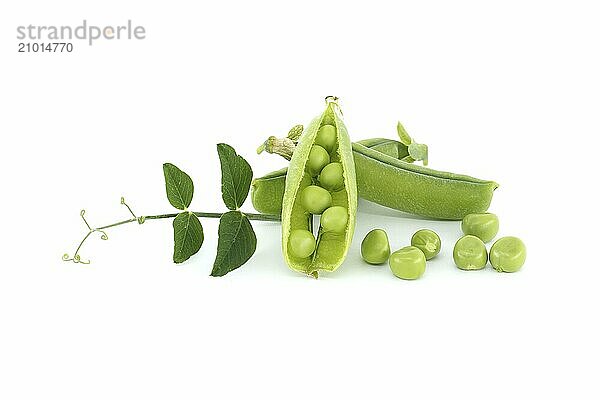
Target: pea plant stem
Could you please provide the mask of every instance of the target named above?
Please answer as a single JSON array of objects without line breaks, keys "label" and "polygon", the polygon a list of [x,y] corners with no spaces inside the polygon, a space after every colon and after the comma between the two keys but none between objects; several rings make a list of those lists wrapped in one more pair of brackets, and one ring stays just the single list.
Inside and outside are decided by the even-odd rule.
[{"label": "pea plant stem", "polygon": [[[65,261],[72,261],[76,263],[89,264],[89,260],[86,261],[81,259],[79,252],[84,243],[92,234],[96,232],[100,233],[103,240],[107,240],[108,236],[105,231],[107,229],[135,222],[141,224],[148,220],[168,219],[177,217],[178,213],[161,214],[138,217],[134,215],[129,206],[128,207],[122,198],[122,204],[126,205],[133,216],[132,218],[116,222],[95,228],[89,225],[85,217],[85,210],[82,210],[80,214],[84,222],[89,230],[79,244],[73,256],[65,253],[62,258]],[[249,220],[269,221],[276,222],[281,220],[280,216],[267,214],[245,213],[244,214]],[[191,212],[201,218],[219,218],[225,213],[223,213]]]},{"label": "pea plant stem", "polygon": [[[251,220],[268,221],[281,221],[281,217],[278,215],[265,214],[247,213],[243,213],[247,218]],[[225,213],[215,213],[197,212],[193,212],[197,217],[214,218],[219,218]],[[173,218],[177,216],[177,213],[173,213],[169,214],[165,214],[142,217],[146,219],[158,219]]]},{"label": "pea plant stem", "polygon": [[[153,220],[175,218],[179,213],[170,213],[168,214],[162,214],[145,216],[137,218],[132,218],[103,226],[94,229],[96,230],[103,230],[114,227],[130,223],[148,220]],[[276,222],[281,220],[280,216],[276,215],[267,214],[245,213],[244,214],[249,220],[270,221]],[[220,218],[224,213],[193,212],[197,217],[204,218]]]}]

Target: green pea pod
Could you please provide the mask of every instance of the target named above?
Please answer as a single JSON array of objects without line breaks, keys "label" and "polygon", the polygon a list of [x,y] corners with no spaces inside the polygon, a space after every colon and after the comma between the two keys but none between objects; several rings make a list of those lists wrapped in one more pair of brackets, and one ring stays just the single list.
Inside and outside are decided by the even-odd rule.
[{"label": "green pea pod", "polygon": [[[258,212],[269,214],[280,215],[282,210],[282,203],[285,186],[287,172],[287,168],[283,168],[279,170],[274,171],[262,177],[254,179],[252,183],[251,200],[254,207]],[[356,142],[394,158],[401,160],[409,156],[408,147],[400,142],[395,140],[380,138],[372,138]]]},{"label": "green pea pod", "polygon": [[[397,210],[437,219],[460,220],[469,214],[485,212],[489,207],[494,191],[498,186],[496,182],[488,181],[413,165],[403,161],[408,154],[407,146],[394,140],[374,138],[353,143],[353,149],[356,171],[358,193],[360,197]],[[281,203],[287,172],[285,168],[254,180],[252,187],[252,203],[259,212],[279,214],[281,210]]]},{"label": "green pea pod", "polygon": [[461,220],[466,214],[485,212],[489,207],[494,191],[498,186],[496,182],[478,179],[469,176],[439,171],[417,165],[404,162],[354,142],[353,146],[359,194],[362,198],[392,208],[406,212],[436,219]]},{"label": "green pea pod", "polygon": [[282,210],[282,204],[285,188],[287,172],[288,168],[284,168],[272,172],[262,177],[254,179],[252,182],[251,193],[251,200],[254,208],[261,213],[275,215],[280,215]]},{"label": "green pea pod", "polygon": [[[285,261],[291,269],[317,277],[320,270],[333,271],[339,267],[345,259],[352,240],[355,225],[357,202],[357,194],[355,170],[351,144],[346,128],[341,118],[341,114],[335,100],[329,99],[327,109],[312,121],[302,134],[292,156],[285,181],[285,187],[282,205],[282,248]],[[307,210],[305,203],[301,201],[303,190],[309,186],[314,187],[316,181],[307,170],[307,163],[311,150],[317,139],[317,135],[324,124],[334,125],[336,133],[334,146],[330,150],[331,162],[341,163],[343,170],[343,188],[331,193],[330,207],[344,207],[347,211],[347,221],[344,229],[338,232],[332,232],[319,227],[316,240],[316,248],[311,256],[300,258],[290,250],[290,232],[312,231],[312,216]],[[271,192],[277,194],[277,189]],[[319,191],[326,191],[319,187]]]}]

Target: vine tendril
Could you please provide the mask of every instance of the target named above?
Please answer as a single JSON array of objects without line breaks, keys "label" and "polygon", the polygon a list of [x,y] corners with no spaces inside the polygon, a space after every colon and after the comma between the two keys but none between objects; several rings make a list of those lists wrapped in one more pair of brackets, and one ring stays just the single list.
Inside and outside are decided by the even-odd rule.
[{"label": "vine tendril", "polygon": [[145,217],[137,217],[132,210],[123,197],[121,197],[121,204],[125,206],[133,217],[132,219],[123,221],[97,228],[92,228],[85,217],[86,211],[84,208],[80,212],[80,216],[88,229],[88,231],[77,247],[72,257],[67,253],[63,254],[62,259],[64,261],[69,261],[75,263],[90,264],[91,260],[83,260],[79,252],[83,245],[90,236],[96,232],[100,234],[100,240],[107,240],[110,238],[104,229],[135,221],[141,224],[145,221]]},{"label": "vine tendril", "polygon": [[[161,219],[174,218],[178,215],[177,213],[141,216],[136,216],[131,207],[126,202],[123,196],[119,202],[126,207],[132,218],[115,222],[110,224],[94,228],[89,224],[85,217],[86,212],[83,208],[80,212],[80,216],[88,230],[88,231],[80,242],[72,256],[65,252],[62,257],[63,261],[79,264],[90,264],[91,260],[81,258],[80,251],[86,240],[96,232],[100,234],[100,239],[104,240],[108,240],[107,229],[118,226],[136,222],[141,225],[147,220],[156,220]],[[247,218],[251,220],[274,221],[279,221],[281,220],[279,215],[244,213]],[[195,216],[209,218],[219,218],[224,214],[220,213],[194,212]]]},{"label": "vine tendril", "polygon": [[125,206],[126,207],[133,217],[137,219],[137,217],[130,207],[126,202],[124,198],[125,197],[121,197],[121,204]]},{"label": "vine tendril", "polygon": [[86,213],[85,209],[83,209],[80,211],[80,215],[84,222],[90,231],[91,229],[92,231],[92,229],[89,224],[85,218],[85,211]]}]

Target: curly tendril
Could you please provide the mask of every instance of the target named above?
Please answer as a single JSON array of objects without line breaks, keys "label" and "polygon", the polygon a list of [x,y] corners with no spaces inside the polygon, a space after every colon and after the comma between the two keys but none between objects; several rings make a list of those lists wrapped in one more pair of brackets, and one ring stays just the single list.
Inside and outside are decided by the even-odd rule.
[{"label": "curly tendril", "polygon": [[138,218],[127,203],[126,202],[124,198],[125,197],[121,197],[121,204],[125,206],[133,217],[133,218],[138,219]]},{"label": "curly tendril", "polygon": [[90,264],[92,260],[83,260],[79,252],[86,240],[96,232],[100,234],[100,240],[107,240],[110,238],[104,229],[136,221],[140,224],[145,223],[145,216],[137,217],[125,200],[122,196],[119,202],[125,206],[133,218],[93,229],[85,217],[86,211],[84,208],[80,212],[80,216],[88,230],[88,231],[79,244],[72,256],[67,253],[63,254],[62,259],[64,261],[69,261],[75,263],[86,264]]}]

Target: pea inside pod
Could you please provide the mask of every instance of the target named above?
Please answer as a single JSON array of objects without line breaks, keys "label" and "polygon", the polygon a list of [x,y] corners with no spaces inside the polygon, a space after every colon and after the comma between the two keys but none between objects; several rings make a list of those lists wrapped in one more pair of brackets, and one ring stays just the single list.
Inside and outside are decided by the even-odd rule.
[{"label": "pea inside pod", "polygon": [[320,224],[323,230],[327,232],[343,233],[347,225],[348,221],[348,212],[345,207],[337,206],[333,206],[326,209],[323,213],[321,217]]},{"label": "pea inside pod", "polygon": [[[282,204],[282,248],[285,261],[291,269],[313,276],[318,276],[319,271],[333,271],[339,267],[345,259],[352,240],[356,218],[357,196],[356,182],[351,143],[335,99],[328,99],[328,104],[324,112],[313,120],[303,132],[293,153],[287,173]],[[306,233],[315,234],[315,248],[312,249]],[[313,231],[313,222],[317,214],[321,214],[320,225]],[[325,149],[329,157],[328,164],[323,161],[327,159],[319,148]],[[328,167],[333,164],[337,166]]]},{"label": "pea inside pod", "polygon": [[325,166],[322,170],[319,176],[319,182],[322,187],[330,191],[336,191],[342,188],[344,184],[343,171],[342,163],[334,162]]},{"label": "pea inside pod", "polygon": [[317,133],[317,136],[315,140],[315,144],[320,146],[324,148],[327,152],[332,153],[336,145],[337,137],[336,127],[332,124],[322,124]]},{"label": "pea inside pod", "polygon": [[332,202],[332,197],[330,193],[326,190],[321,187],[315,185],[311,185],[304,188],[300,194],[301,198],[301,203],[306,211],[312,214],[322,214],[325,210],[331,206]]},{"label": "pea inside pod", "polygon": [[313,254],[316,247],[316,242],[315,238],[312,233],[307,230],[299,229],[291,231],[288,244],[289,249],[290,253],[299,258],[303,258],[308,257]]},{"label": "pea inside pod", "polygon": [[317,145],[313,145],[310,151],[307,163],[307,168],[313,177],[314,176],[318,175],[324,167],[330,163],[330,157],[328,152],[321,146]]}]

